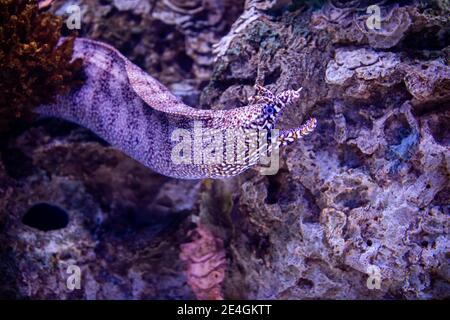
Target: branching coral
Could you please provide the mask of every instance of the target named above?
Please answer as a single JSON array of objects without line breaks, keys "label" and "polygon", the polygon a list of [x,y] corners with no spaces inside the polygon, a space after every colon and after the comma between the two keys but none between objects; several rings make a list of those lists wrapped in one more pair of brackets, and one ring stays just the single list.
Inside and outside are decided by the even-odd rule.
[{"label": "branching coral", "polygon": [[32,0],[0,0],[0,98],[0,131],[4,131],[10,127],[13,120],[19,118],[29,118],[32,114],[32,107],[44,103],[49,103],[56,94],[66,93],[73,87],[81,83],[80,71],[81,67],[81,58],[71,62],[72,51],[74,38],[70,38],[58,46],[58,42],[60,38],[61,19],[48,13],[39,13],[37,1]]}]

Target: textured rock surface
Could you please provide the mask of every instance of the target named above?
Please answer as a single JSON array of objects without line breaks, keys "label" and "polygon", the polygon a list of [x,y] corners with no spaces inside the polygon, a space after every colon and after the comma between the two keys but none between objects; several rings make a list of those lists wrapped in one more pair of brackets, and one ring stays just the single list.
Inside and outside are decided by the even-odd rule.
[{"label": "textured rock surface", "polygon": [[[304,86],[302,102],[285,112],[280,126],[299,125],[306,116],[317,117],[319,125],[314,135],[282,152],[281,167],[275,176],[261,176],[255,170],[225,181],[178,181],[155,174],[109,147],[81,127],[54,120],[40,121],[3,139],[0,167],[0,280],[1,297],[149,299],[211,297],[255,299],[322,299],[326,298],[413,299],[450,298],[450,187],[449,182],[450,148],[450,85],[448,8],[445,1],[432,1],[428,6],[405,1],[400,5],[388,2],[382,6],[381,30],[367,30],[366,1],[330,1],[322,5],[301,1],[269,11],[264,11],[242,31],[230,34],[229,48],[212,64],[211,44],[225,34],[233,22],[232,15],[221,14],[226,6],[239,13],[243,2],[188,1],[191,7],[179,11],[182,1],[136,1],[133,7],[123,1],[81,2],[86,14],[81,34],[111,43],[193,105],[215,109],[240,107],[253,92],[253,83],[263,83],[275,92]],[[37,203],[47,203],[64,209],[70,221],[66,227],[44,232],[23,223],[24,214]],[[81,290],[70,291],[66,288],[67,266],[77,264],[82,270]],[[370,290],[367,285],[370,267],[380,271],[380,289]],[[190,22],[204,25],[203,36],[193,36]],[[223,25],[211,22],[223,18]],[[212,77],[204,89],[205,77]],[[191,281],[200,274],[198,283]]]}]

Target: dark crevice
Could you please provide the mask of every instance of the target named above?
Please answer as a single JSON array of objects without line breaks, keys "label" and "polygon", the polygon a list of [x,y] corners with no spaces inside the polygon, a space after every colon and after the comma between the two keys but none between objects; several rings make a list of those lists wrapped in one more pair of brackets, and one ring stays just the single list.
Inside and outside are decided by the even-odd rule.
[{"label": "dark crevice", "polygon": [[297,286],[298,286],[303,289],[307,290],[311,290],[314,286],[314,284],[311,280],[304,278],[300,278],[297,282]]},{"label": "dark crevice", "polygon": [[267,75],[265,76],[264,81],[264,86],[265,86],[276,83],[279,78],[280,78],[281,74],[281,69],[282,68],[278,67],[271,72]]},{"label": "dark crevice", "polygon": [[349,168],[358,168],[363,166],[364,164],[364,154],[355,146],[347,145],[343,145],[339,150],[339,156],[340,166],[346,167]]},{"label": "dark crevice", "polygon": [[27,211],[22,220],[22,223],[30,227],[37,229],[41,231],[48,231],[62,229],[68,225],[69,221],[69,217],[66,211],[61,208],[57,206],[45,203],[38,203],[33,206]]},{"label": "dark crevice", "polygon": [[434,115],[429,121],[429,127],[432,135],[435,141],[440,144],[444,146],[449,146],[450,144],[450,130],[448,125],[450,122],[450,117],[449,117],[445,115]]},{"label": "dark crevice", "polygon": [[268,204],[274,204],[278,202],[281,187],[281,183],[279,178],[277,176],[279,175],[269,175],[268,177],[267,196],[265,202]]},{"label": "dark crevice", "polygon": [[30,176],[33,172],[34,168],[32,159],[26,155],[20,150],[16,148],[12,148],[1,151],[1,159],[5,167],[5,169],[9,176],[15,179],[26,178],[24,177]]},{"label": "dark crevice", "polygon": [[410,135],[412,130],[405,116],[403,114],[399,115],[395,115],[391,117],[387,120],[385,125],[384,132],[386,137],[386,141],[391,145],[399,145],[403,139]]},{"label": "dark crevice", "polygon": [[348,191],[343,192],[338,195],[335,200],[338,203],[340,203],[345,207],[351,210],[360,207],[366,206],[369,202],[370,201],[366,198],[367,194],[367,188],[363,187],[358,187],[358,188]]}]

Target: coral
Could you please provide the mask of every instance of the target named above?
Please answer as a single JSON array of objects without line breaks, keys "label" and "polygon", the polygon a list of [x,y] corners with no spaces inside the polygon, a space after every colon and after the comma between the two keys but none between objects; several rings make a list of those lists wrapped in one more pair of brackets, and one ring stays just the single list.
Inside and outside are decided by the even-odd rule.
[{"label": "coral", "polygon": [[64,94],[82,82],[80,76],[81,60],[71,61],[74,37],[67,40],[58,45],[60,37],[61,19],[47,13],[39,13],[36,1],[2,0],[0,4],[0,15],[2,22],[0,29],[0,67],[2,71],[0,77],[0,130],[5,130],[10,126],[12,121],[18,118],[30,118],[32,114],[32,107],[44,103],[48,103],[58,94]]},{"label": "coral", "polygon": [[407,8],[404,7],[400,8],[394,7],[392,10],[388,11],[386,15],[381,17],[380,22],[381,30],[373,29],[368,29],[365,22],[369,19],[369,15],[363,15],[358,18],[358,25],[367,38],[370,45],[375,48],[386,49],[393,47],[399,43],[405,36],[411,25],[411,19]]},{"label": "coral", "polygon": [[449,99],[450,85],[450,66],[446,65],[441,59],[422,61],[403,57],[403,60],[398,54],[391,52],[377,52],[371,49],[364,48],[355,50],[341,49],[337,49],[333,60],[328,63],[325,78],[327,83],[342,87],[344,97],[364,99],[369,99],[374,92],[392,87],[391,90],[396,89],[394,86],[400,83],[404,83],[408,91],[414,97],[413,104],[420,104],[434,102],[445,101]]},{"label": "coral", "polygon": [[234,22],[228,34],[220,39],[220,41],[214,44],[214,54],[216,55],[216,59],[222,57],[226,52],[229,48],[233,40],[241,33],[245,32],[248,27],[255,21],[262,17],[271,10],[275,10],[287,5],[290,1],[282,0],[259,1],[257,0],[245,0],[245,6],[244,11],[240,17]]},{"label": "coral", "polygon": [[325,78],[328,84],[344,86],[345,95],[350,97],[363,99],[369,99],[372,93],[376,92],[376,87],[390,87],[402,81],[401,73],[398,67],[401,61],[399,57],[393,53],[385,52],[379,53],[370,49],[359,49],[350,51],[347,49],[338,49],[335,54],[335,58],[328,63]]},{"label": "coral", "polygon": [[199,224],[188,236],[192,238],[192,241],[181,245],[181,251],[180,258],[188,264],[187,275],[188,283],[198,299],[203,300],[223,300],[220,285],[225,276],[226,266],[225,253],[222,241],[216,237],[207,229]]},{"label": "coral", "polygon": [[[418,4],[413,2],[409,5],[401,6],[394,2],[382,1],[375,3],[368,1],[353,1],[339,6],[333,1],[329,0],[322,9],[317,11],[313,14],[311,22],[314,28],[318,30],[326,30],[331,36],[334,43],[369,45],[373,48],[386,49],[398,46],[407,48],[410,41],[414,41],[416,46],[422,46],[426,43],[430,46],[440,45],[445,42],[445,34],[448,33],[449,23],[448,19],[443,18],[448,11],[429,2]],[[378,5],[380,9],[380,28],[370,28],[366,25],[372,14],[367,12],[369,5]]]},{"label": "coral", "polygon": [[243,1],[192,0],[188,1],[170,0],[158,1],[152,13],[152,17],[165,22],[170,25],[175,25],[185,35],[186,51],[187,55],[193,59],[194,63],[193,71],[197,78],[203,80],[209,79],[214,61],[212,50],[213,45],[219,41],[221,36],[229,27],[230,22],[228,18],[238,6],[232,3],[240,4]]},{"label": "coral", "polygon": [[408,90],[414,97],[416,102],[421,103],[429,102],[448,101],[450,97],[450,66],[445,64],[442,60],[419,61],[416,63],[405,64],[404,67],[406,72],[405,81]]}]

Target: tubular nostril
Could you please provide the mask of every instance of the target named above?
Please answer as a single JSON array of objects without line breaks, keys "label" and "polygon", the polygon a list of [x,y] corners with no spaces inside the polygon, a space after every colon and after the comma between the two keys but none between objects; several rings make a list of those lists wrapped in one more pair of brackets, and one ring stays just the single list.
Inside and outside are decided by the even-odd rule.
[{"label": "tubular nostril", "polygon": [[64,228],[68,225],[69,219],[67,212],[61,208],[57,206],[46,203],[39,203],[32,206],[26,213],[22,219],[22,223],[33,228],[43,231],[47,231],[56,230]]}]

